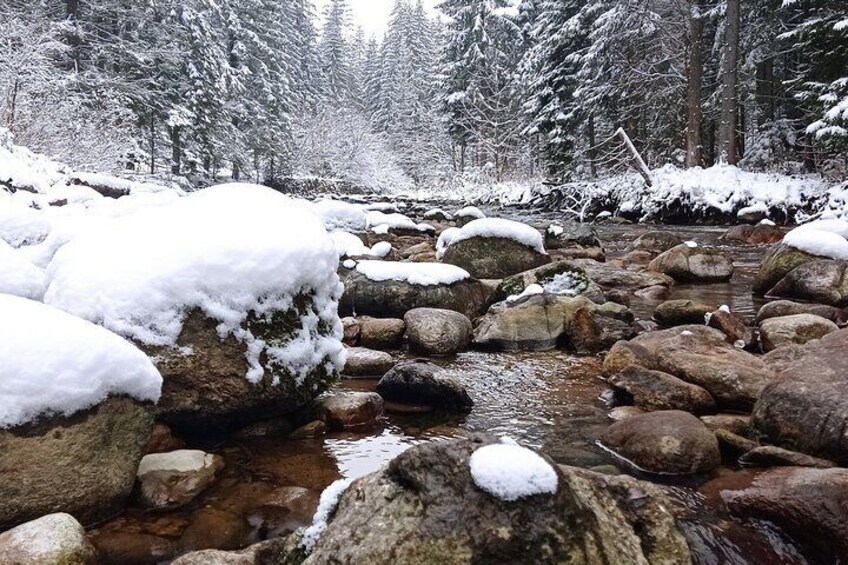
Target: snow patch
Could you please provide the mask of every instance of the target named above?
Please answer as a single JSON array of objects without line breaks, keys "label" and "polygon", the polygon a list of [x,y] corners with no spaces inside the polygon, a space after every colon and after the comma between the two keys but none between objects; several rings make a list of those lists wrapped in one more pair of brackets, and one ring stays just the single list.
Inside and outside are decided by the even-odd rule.
[{"label": "snow patch", "polygon": [[517,302],[526,297],[531,296],[543,294],[545,290],[541,285],[537,284],[532,284],[527,287],[519,294],[510,296],[506,299],[508,303],[513,303]]},{"label": "snow patch", "polygon": [[311,553],[314,549],[321,536],[326,531],[330,517],[335,511],[343,494],[352,483],[353,479],[346,478],[337,480],[325,489],[320,496],[318,507],[313,517],[312,523],[303,533],[301,540],[301,546],[307,553]]},{"label": "snow patch", "polygon": [[35,301],[8,295],[0,295],[0,357],[4,361],[0,367],[0,429],[24,424],[41,416],[57,414],[68,416],[102,402],[110,395],[128,395],[140,401],[158,401],[162,384],[161,375],[144,353],[121,337],[97,325]]},{"label": "snow patch", "polygon": [[324,199],[326,200],[320,200],[312,204],[312,209],[322,220],[327,231],[340,230],[352,232],[364,232],[367,230],[368,222],[366,214],[361,207],[356,205],[334,200]]},{"label": "snow patch", "polygon": [[375,244],[371,247],[369,251],[370,255],[376,257],[383,258],[389,255],[392,251],[392,247],[389,242],[383,241],[385,242],[379,242]]},{"label": "snow patch", "polygon": [[479,208],[472,206],[467,206],[462,208],[455,213],[454,217],[459,218],[467,218],[482,219],[487,217]]},{"label": "snow patch", "polygon": [[558,477],[554,468],[544,459],[532,450],[515,445],[501,443],[484,446],[476,450],[469,459],[470,471],[475,484],[482,490],[504,501],[515,501],[525,497],[544,494],[555,494],[558,487]]},{"label": "snow patch", "polygon": [[784,237],[783,242],[786,245],[813,255],[835,259],[844,260],[848,260],[848,241],[842,236],[836,233],[821,230],[796,228]]},{"label": "snow patch", "polygon": [[476,237],[509,239],[531,248],[540,253],[545,254],[543,237],[536,229],[528,225],[510,220],[491,218],[485,218],[472,221],[461,228],[460,232],[453,236],[451,244]]},{"label": "snow patch", "polygon": [[414,263],[366,260],[358,262],[356,266],[357,271],[370,280],[375,282],[392,281],[404,282],[415,285],[426,286],[448,285],[471,278],[468,272],[453,265],[437,263]]},{"label": "snow patch", "polygon": [[47,287],[47,276],[43,271],[28,261],[18,252],[0,239],[0,293],[9,294],[38,301],[42,300]]},{"label": "snow patch", "polygon": [[439,237],[436,244],[436,255],[437,259],[441,259],[443,256],[447,248],[453,240],[460,232],[460,228],[452,227],[444,230]]}]

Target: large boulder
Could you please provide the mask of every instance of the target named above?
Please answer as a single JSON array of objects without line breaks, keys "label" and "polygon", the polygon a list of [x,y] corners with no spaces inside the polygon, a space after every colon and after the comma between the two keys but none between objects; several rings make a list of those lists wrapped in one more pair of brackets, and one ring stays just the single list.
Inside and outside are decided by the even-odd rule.
[{"label": "large boulder", "polygon": [[679,299],[666,301],[656,307],[653,317],[656,322],[664,326],[672,326],[704,323],[706,315],[711,313],[714,309],[712,306],[691,300]]},{"label": "large boulder", "polygon": [[[335,347],[324,356],[324,363],[314,365],[312,369],[300,374],[285,366],[266,359],[254,376],[247,379],[253,368],[249,360],[247,343],[231,335],[222,338],[218,331],[218,321],[194,309],[185,319],[175,347],[142,346],[153,359],[164,379],[161,399],[157,408],[157,416],[178,429],[197,430],[209,427],[230,428],[249,422],[291,413],[308,404],[315,397],[337,380]],[[253,336],[284,348],[302,327],[301,317],[315,313],[316,305],[305,295],[300,295],[290,310],[280,310],[266,317],[250,315],[244,325]],[[321,325],[316,330],[328,340],[338,339],[335,328]]]},{"label": "large boulder", "polygon": [[68,512],[84,524],[91,524],[119,512],[132,490],[141,453],[153,425],[153,406],[125,397],[115,397],[106,400],[92,408],[78,412],[69,417],[59,416],[44,417],[34,422],[0,430],[0,530],[52,512]]},{"label": "large boulder", "polygon": [[754,409],[752,425],[763,440],[785,448],[833,460],[842,465],[848,464],[848,435],[844,432],[848,426],[848,356],[844,355],[848,348],[848,330],[840,330],[803,346],[794,351],[792,357],[781,364],[782,371],[776,380],[764,389]]},{"label": "large boulder", "polygon": [[[478,563],[569,563],[573,565],[604,563],[624,563],[668,565],[692,562],[686,541],[669,510],[671,506],[658,487],[625,476],[613,477],[571,467],[560,467],[524,448],[506,445],[485,445],[477,440],[456,440],[415,446],[400,455],[383,470],[355,481],[342,495],[334,512],[329,505],[327,529],[319,536],[320,529],[308,530],[306,540],[312,550],[303,563],[307,565],[330,562],[383,564]],[[484,449],[504,456],[494,461]]]},{"label": "large boulder", "polygon": [[669,374],[659,371],[650,370],[637,365],[630,365],[622,371],[612,376],[609,381],[614,388],[623,391],[628,398],[635,405],[641,408],[654,411],[663,410],[681,410],[694,413],[701,413],[714,411],[716,407],[715,399],[702,387],[688,383]]},{"label": "large boulder", "polygon": [[491,292],[483,283],[456,267],[432,263],[397,263],[397,272],[378,273],[368,270],[367,266],[362,272],[362,261],[356,270],[346,277],[344,283],[345,290],[339,308],[342,315],[360,314],[384,318],[401,318],[410,310],[423,307],[449,309],[459,312],[473,319],[484,312]]},{"label": "large boulder", "polygon": [[848,320],[848,312],[840,308],[821,304],[815,304],[794,302],[787,300],[776,300],[766,304],[759,309],[754,322],[759,325],[763,321],[770,318],[800,314],[811,314],[825,318],[839,325],[844,325]]},{"label": "large boulder", "polygon": [[138,348],[104,328],[36,302],[7,295],[0,295],[0,384],[0,531],[51,512],[67,512],[87,525],[119,512],[132,489],[138,464],[153,426],[154,405],[160,394],[162,379],[149,359]]},{"label": "large boulder", "polygon": [[377,391],[386,401],[419,406],[425,406],[436,409],[451,411],[466,411],[472,408],[473,402],[468,393],[466,387],[453,376],[434,364],[423,361],[411,361],[399,364],[381,378],[377,386]]},{"label": "large boulder", "polygon": [[64,513],[48,514],[33,521],[27,522],[0,534],[0,563],[8,565],[94,565],[98,563],[97,552],[87,539],[83,528],[71,515]]},{"label": "large boulder", "polygon": [[710,283],[727,281],[732,277],[734,270],[732,261],[719,252],[689,243],[669,249],[657,257],[649,264],[649,269],[668,275],[676,281],[681,282]]},{"label": "large boulder", "polygon": [[771,248],[764,258],[756,275],[753,284],[753,290],[756,294],[765,295],[790,272],[801,265],[822,258],[787,245],[777,244]]},{"label": "large boulder", "polygon": [[551,257],[545,252],[541,234],[531,227],[517,222],[488,218],[473,221],[463,227],[460,233],[456,234],[442,256],[443,262],[463,268],[478,279],[500,279],[550,263]]},{"label": "large boulder", "polygon": [[760,339],[763,350],[767,352],[789,344],[803,344],[820,338],[839,329],[837,325],[828,319],[811,314],[796,314],[792,315],[770,318],[760,323]]},{"label": "large boulder", "polygon": [[406,337],[412,349],[429,355],[452,355],[464,350],[470,345],[472,334],[472,324],[468,317],[458,312],[450,310],[430,308],[417,308],[405,313],[404,320],[406,327]]},{"label": "large boulder", "polygon": [[481,346],[510,350],[551,350],[560,344],[582,350],[599,350],[610,346],[617,341],[631,337],[634,333],[631,327],[634,315],[625,307],[612,303],[599,305],[584,297],[569,297],[545,293],[530,296],[514,301],[506,301],[494,304],[479,322],[474,332],[474,343]]},{"label": "large boulder", "polygon": [[777,525],[795,539],[803,542],[824,563],[837,563],[848,554],[848,469],[822,469],[795,467],[779,467],[759,474],[750,487],[734,491],[723,491],[721,495],[730,511],[740,517],[759,521],[764,520]]},{"label": "large boulder", "polygon": [[588,260],[576,260],[572,263],[582,268],[592,281],[605,290],[614,289],[638,291],[658,287],[668,288],[674,285],[674,280],[668,276],[654,271],[633,271],[620,268],[611,264]]},{"label": "large boulder", "polygon": [[805,263],[797,267],[788,273],[773,287],[768,292],[769,296],[788,298],[820,303],[838,307],[848,306],[848,276],[847,272],[848,262],[822,259]]},{"label": "large boulder", "polygon": [[711,471],[721,464],[721,456],[717,439],[698,418],[686,412],[680,411],[658,411],[633,416],[614,423],[600,436],[600,443],[639,469],[653,473],[672,474],[693,474]]}]

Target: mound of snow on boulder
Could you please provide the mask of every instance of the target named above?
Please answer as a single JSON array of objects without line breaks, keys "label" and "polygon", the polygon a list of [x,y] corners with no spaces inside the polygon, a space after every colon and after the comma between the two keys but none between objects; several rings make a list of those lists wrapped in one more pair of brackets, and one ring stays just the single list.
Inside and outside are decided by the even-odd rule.
[{"label": "mound of snow on boulder", "polygon": [[451,244],[477,237],[510,239],[533,249],[541,254],[545,253],[543,236],[531,226],[516,221],[494,218],[484,218],[475,220],[467,224],[457,233],[452,237]]},{"label": "mound of snow on boulder", "polygon": [[532,450],[517,445],[507,444],[492,444],[477,449],[472,455],[469,462],[470,470],[474,482],[479,488],[504,501],[515,501],[521,498],[542,494],[555,494],[558,487],[558,476],[553,467],[543,458]]},{"label": "mound of snow on boulder", "polygon": [[0,293],[14,295],[35,300],[41,300],[47,287],[47,277],[43,271],[28,261],[6,243],[0,239]]},{"label": "mound of snow on boulder", "polygon": [[[343,365],[343,350],[338,339],[319,330],[326,325],[342,333],[336,310],[343,289],[335,273],[338,262],[336,248],[320,220],[297,202],[264,186],[240,184],[214,186],[176,200],[168,206],[153,206],[102,224],[75,237],[58,251],[47,269],[50,280],[44,302],[93,322],[140,343],[153,346],[173,346],[181,332],[186,314],[195,309],[218,322],[219,336],[233,335],[246,344],[250,369],[246,377],[256,383],[263,375],[260,359],[265,358],[298,374],[310,371],[326,357],[339,368]],[[271,347],[242,326],[250,312],[258,317],[292,307],[293,297],[308,292],[313,298],[313,312],[302,318],[302,328],[283,346]]]},{"label": "mound of snow on boulder", "polygon": [[70,415],[93,406],[111,396],[126,395],[141,401],[158,402],[162,384],[162,377],[147,356],[135,346],[106,329],[41,303],[8,295],[0,295],[0,357],[3,361],[0,367],[0,428],[16,426],[46,415]]},{"label": "mound of snow on boulder", "polygon": [[818,220],[798,227],[789,232],[783,239],[784,244],[804,252],[821,257],[826,257],[839,260],[848,260],[848,222],[841,220]]},{"label": "mound of snow on boulder", "polygon": [[433,263],[414,263],[379,261],[359,261],[355,269],[369,280],[377,282],[392,281],[406,282],[410,284],[424,286],[449,285],[470,278],[469,272],[452,265]]}]

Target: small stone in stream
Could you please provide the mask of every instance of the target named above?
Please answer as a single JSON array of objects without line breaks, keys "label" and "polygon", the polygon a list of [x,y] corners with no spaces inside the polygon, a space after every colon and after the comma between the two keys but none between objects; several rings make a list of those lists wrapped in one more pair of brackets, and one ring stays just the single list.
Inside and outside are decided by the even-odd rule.
[{"label": "small stone in stream", "polygon": [[660,285],[654,285],[645,288],[636,290],[633,294],[640,298],[648,300],[666,300],[670,294],[670,291],[668,287]]},{"label": "small stone in stream", "polygon": [[730,241],[743,243],[747,243],[748,239],[753,231],[753,226],[747,225],[735,225],[737,226],[732,226],[722,235],[720,239]]},{"label": "small stone in stream", "polygon": [[292,425],[289,419],[285,417],[277,417],[248,424],[240,428],[231,435],[236,438],[242,440],[275,436],[287,436],[292,430]]},{"label": "small stone in stream", "polygon": [[632,324],[634,315],[626,306],[613,302],[608,302],[601,305],[584,306],[575,310],[567,325],[566,334],[570,347],[579,354],[590,354],[608,349],[620,340],[629,339],[637,335]]},{"label": "small stone in stream", "polygon": [[151,434],[145,446],[142,451],[143,455],[173,451],[184,448],[185,444],[181,439],[175,436],[167,425],[160,423],[156,423],[153,427]]},{"label": "small stone in stream", "polygon": [[178,543],[173,539],[152,533],[105,530],[99,530],[90,534],[91,542],[96,548],[99,555],[98,565],[122,565],[126,564],[141,565],[155,565],[168,561],[181,552]]},{"label": "small stone in stream", "polygon": [[669,232],[657,231],[651,231],[643,234],[631,243],[626,249],[627,252],[636,251],[646,251],[655,254],[661,253],[679,245],[683,242],[681,238],[675,234]]},{"label": "small stone in stream", "polygon": [[653,473],[682,475],[708,472],[718,467],[722,462],[717,437],[705,427],[701,421],[689,413],[680,411],[659,411],[633,416],[612,424],[600,437],[601,444],[638,469]]},{"label": "small stone in stream", "polygon": [[631,303],[630,294],[628,291],[620,289],[611,289],[604,293],[607,300],[619,304],[629,307]]},{"label": "small stone in stream", "polygon": [[220,456],[197,450],[179,450],[172,452],[145,455],[141,460],[137,475],[139,500],[144,507],[154,509],[171,509],[183,506],[190,502],[201,492],[214,482],[216,473],[224,467],[224,461]]},{"label": "small stone in stream", "polygon": [[716,309],[712,306],[690,300],[669,300],[657,306],[654,312],[653,318],[660,324],[664,326],[674,326],[690,324],[701,324],[705,322],[705,316]]},{"label": "small stone in stream", "polygon": [[428,242],[423,242],[412,246],[405,249],[400,253],[403,258],[410,258],[417,255],[424,254],[434,253],[435,251],[432,244]]},{"label": "small stone in stream", "polygon": [[640,250],[635,250],[626,254],[619,259],[621,263],[624,267],[637,266],[646,266],[654,258],[654,254],[648,251]]},{"label": "small stone in stream", "polygon": [[744,437],[748,437],[753,433],[750,425],[751,417],[747,415],[737,414],[715,414],[715,415],[700,416],[701,421],[712,431],[715,432],[720,429],[725,429],[733,433]]},{"label": "small stone in stream", "polygon": [[419,360],[398,364],[381,379],[377,386],[377,390],[387,401],[416,405],[431,406],[436,409],[467,411],[472,408],[473,403],[464,385],[455,378],[436,365]]},{"label": "small stone in stream", "polygon": [[471,342],[472,324],[468,317],[458,312],[450,310],[431,308],[417,308],[405,313],[404,320],[406,327],[406,336],[412,349],[430,355],[452,355],[467,349]]},{"label": "small stone in stream", "polygon": [[379,394],[372,392],[332,392],[319,399],[317,408],[320,416],[330,429],[340,429],[345,430],[375,427],[383,417],[384,409],[383,398]]},{"label": "small stone in stream", "polygon": [[314,514],[318,506],[321,493],[310,489],[295,486],[279,487],[257,501],[258,505],[251,513],[247,520],[254,526],[258,525],[261,537],[265,539],[281,537],[301,528],[310,525]]},{"label": "small stone in stream", "polygon": [[721,446],[726,448],[735,455],[744,454],[758,447],[759,443],[742,436],[736,434],[726,429],[719,429],[714,432]]},{"label": "small stone in stream", "polygon": [[395,349],[399,347],[402,341],[406,328],[405,323],[400,319],[393,319],[389,318],[385,319],[366,317],[359,318],[360,326],[360,337],[359,344],[363,347],[374,349]]},{"label": "small stone in stream", "polygon": [[783,231],[778,226],[766,224],[756,224],[747,239],[747,243],[754,245],[769,244],[779,243],[783,239],[784,235]]},{"label": "small stone in stream", "polygon": [[193,551],[207,549],[214,549],[229,550],[245,547],[250,541],[252,529],[245,519],[233,513],[211,507],[205,507],[196,511],[191,515],[190,522],[179,541],[180,547],[185,551]]},{"label": "small stone in stream", "polygon": [[754,321],[758,325],[765,320],[772,318],[800,314],[811,314],[823,317],[839,325],[842,325],[848,322],[848,312],[840,308],[832,306],[821,304],[800,303],[787,300],[777,300],[765,304],[758,312]]},{"label": "small stone in stream", "polygon": [[55,513],[27,522],[0,534],[0,563],[7,565],[94,565],[99,562],[95,548],[87,540],[85,530],[71,515],[64,513]]},{"label": "small stone in stream", "polygon": [[835,462],[774,446],[759,446],[744,454],[739,459],[739,464],[745,466],[763,467],[784,466],[792,466],[822,468],[832,468],[838,466]]},{"label": "small stone in stream", "polygon": [[678,282],[705,283],[711,283],[724,282],[730,280],[734,271],[733,263],[730,259],[719,252],[695,245],[687,243],[668,250],[657,257],[648,265],[649,269],[668,275]]},{"label": "small stone in stream", "polygon": [[828,334],[839,330],[838,326],[830,320],[811,314],[798,314],[794,315],[771,318],[767,319],[760,324],[760,340],[763,350],[768,352],[783,346],[793,344],[803,344],[823,337]]},{"label": "small stone in stream", "polygon": [[818,469],[806,467],[778,467],[758,474],[751,486],[737,491],[722,491],[721,495],[727,507],[733,515],[748,519],[765,520],[775,524],[817,557],[816,563],[838,563],[848,554],[848,468]]},{"label": "small stone in stream", "polygon": [[690,384],[664,372],[646,369],[637,365],[632,365],[617,374],[612,376],[609,381],[612,386],[625,391],[632,399],[634,405],[647,410],[682,410],[698,414],[714,410],[716,405],[715,400],[706,390],[696,385]]},{"label": "small stone in stream", "polygon": [[366,376],[375,377],[379,377],[383,375],[394,366],[395,362],[392,356],[386,352],[360,347],[354,347],[347,350],[348,356],[342,373],[347,376],[360,377]]},{"label": "small stone in stream", "polygon": [[646,413],[643,409],[635,406],[620,406],[612,409],[608,412],[608,417],[615,422]]},{"label": "small stone in stream", "polygon": [[323,420],[316,420],[302,426],[291,433],[288,437],[293,440],[317,438],[323,436],[327,430],[327,426]]},{"label": "small stone in stream", "polygon": [[343,327],[343,344],[350,346],[354,346],[358,344],[360,337],[361,328],[357,319],[352,317],[345,317],[341,319]]},{"label": "small stone in stream", "polygon": [[734,343],[741,342],[746,350],[750,348],[755,344],[756,339],[753,329],[748,327],[742,318],[736,314],[719,309],[713,312],[707,316],[708,320],[707,325],[720,331],[727,335],[729,342]]}]

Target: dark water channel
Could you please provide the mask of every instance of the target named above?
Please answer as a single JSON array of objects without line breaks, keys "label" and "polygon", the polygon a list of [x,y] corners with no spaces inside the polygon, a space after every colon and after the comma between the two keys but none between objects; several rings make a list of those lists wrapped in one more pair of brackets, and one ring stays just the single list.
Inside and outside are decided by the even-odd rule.
[{"label": "dark water channel", "polygon": [[[388,413],[381,428],[361,433],[331,433],[315,440],[261,439],[240,441],[230,440],[207,448],[226,456],[228,466],[223,479],[191,506],[167,516],[172,521],[192,523],[199,508],[235,508],[250,517],[250,506],[271,488],[294,485],[320,491],[336,478],[360,476],[373,471],[412,445],[480,432],[509,436],[522,444],[543,449],[559,463],[584,467],[622,465],[594,444],[610,421],[602,397],[607,386],[600,376],[601,357],[580,357],[561,351],[537,353],[489,353],[472,351],[451,359],[437,361],[466,384],[476,407],[463,417]],[[816,562],[815,556],[806,556],[774,527],[763,523],[741,523],[727,515],[719,492],[749,485],[756,472],[728,465],[712,475],[681,480],[663,480],[650,476],[639,477],[666,485],[684,515],[683,524],[697,563],[705,565],[738,564],[795,564]],[[712,227],[664,227],[700,244],[718,246],[733,257],[738,271],[730,283],[703,286],[683,285],[675,287],[671,298],[690,298],[716,305],[728,304],[734,311],[752,318],[759,304],[752,300],[749,285],[766,247],[722,245],[718,237],[726,230]],[[610,260],[620,256],[628,243],[653,226],[599,226],[598,230]],[[158,534],[156,522],[166,518],[130,511],[105,529]],[[345,380],[337,387],[352,390],[375,390],[376,380]],[[639,318],[648,319],[657,303],[634,299],[631,305]],[[550,218],[523,212],[506,216],[542,226]],[[250,541],[262,538],[261,520],[253,519]]]}]

